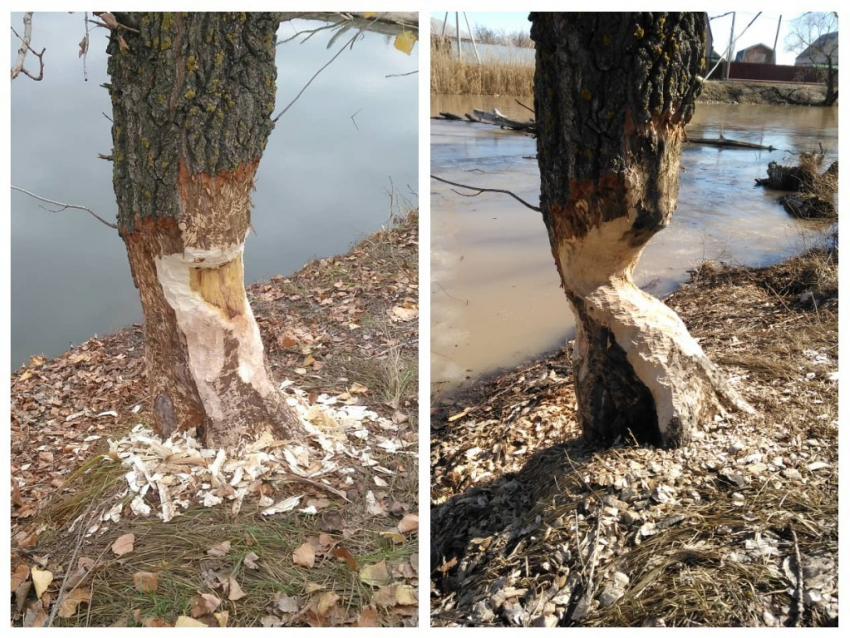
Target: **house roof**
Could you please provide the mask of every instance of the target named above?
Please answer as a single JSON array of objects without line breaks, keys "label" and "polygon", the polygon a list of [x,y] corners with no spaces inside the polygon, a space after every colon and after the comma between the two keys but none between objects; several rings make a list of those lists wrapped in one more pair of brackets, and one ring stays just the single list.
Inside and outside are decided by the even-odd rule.
[{"label": "house roof", "polygon": [[838,51],[838,31],[822,35],[818,38],[800,54],[795,58],[795,64],[800,65],[815,63],[823,63],[827,55],[833,56],[833,63],[837,63]]},{"label": "house roof", "polygon": [[735,57],[735,61],[738,62],[742,61],[747,52],[751,50],[758,49],[762,50],[766,52],[773,53],[773,49],[770,47],[762,43],[758,43],[742,49],[736,53]]}]

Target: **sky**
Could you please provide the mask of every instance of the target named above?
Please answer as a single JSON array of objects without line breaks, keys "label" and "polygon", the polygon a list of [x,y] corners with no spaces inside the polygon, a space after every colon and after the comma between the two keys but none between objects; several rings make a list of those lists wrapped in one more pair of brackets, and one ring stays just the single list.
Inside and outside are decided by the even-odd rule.
[{"label": "sky", "polygon": [[[763,12],[747,31],[741,34],[756,14],[755,12],[737,12],[735,19],[735,35],[740,37],[735,45],[734,52],[755,44],[762,43],[773,49],[780,13]],[[468,12],[467,16],[474,31],[476,24],[481,24],[495,30],[511,32],[520,30],[528,32],[530,28],[527,11],[523,12]],[[732,14],[721,18],[716,16],[722,15],[725,11],[709,12],[712,30],[715,42],[715,49],[722,55],[728,43],[732,22]],[[796,54],[786,51],[784,42],[787,34],[789,22],[801,14],[783,14],[777,45],[777,63],[782,64],[793,65]],[[431,14],[442,21],[445,12]],[[463,16],[461,16],[461,27],[465,28]],[[448,20],[453,21],[454,17],[451,13]]]}]

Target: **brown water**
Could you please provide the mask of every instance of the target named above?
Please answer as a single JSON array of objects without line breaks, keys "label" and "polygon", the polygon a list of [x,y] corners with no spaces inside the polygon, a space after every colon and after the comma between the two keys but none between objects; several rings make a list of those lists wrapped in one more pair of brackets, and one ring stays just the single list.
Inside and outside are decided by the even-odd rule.
[{"label": "brown water", "polygon": [[[433,391],[451,390],[497,368],[510,367],[564,344],[573,332],[573,320],[558,279],[541,216],[504,195],[485,193],[475,197],[461,197],[448,186],[432,180],[431,365]],[[635,274],[635,282],[653,295],[665,296],[687,278],[687,270],[706,259],[719,259],[754,266],[769,264],[796,251],[818,231],[812,224],[789,218],[776,200],[781,194],[753,186],[755,178],[764,176],[768,162],[792,163],[795,158],[784,151],[816,150],[821,142],[830,160],[837,158],[837,109],[736,105],[700,105],[687,131],[694,137],[724,136],[773,146],[783,151],[723,150],[691,144],[683,153],[679,205],[672,224],[649,243]],[[536,161],[527,158],[537,153],[532,137],[486,125],[457,122],[431,121],[431,173],[462,183],[510,190],[534,205],[539,202],[539,174]],[[531,114],[511,98],[432,96],[432,114],[447,110],[457,114],[495,107],[508,116],[524,120]],[[521,100],[531,106],[531,98]]]}]

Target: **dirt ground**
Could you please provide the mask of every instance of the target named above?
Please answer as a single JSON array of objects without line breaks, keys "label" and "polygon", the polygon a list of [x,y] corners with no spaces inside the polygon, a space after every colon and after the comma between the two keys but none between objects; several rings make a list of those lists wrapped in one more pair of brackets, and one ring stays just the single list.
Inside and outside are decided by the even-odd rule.
[{"label": "dirt ground", "polygon": [[838,623],[838,322],[837,247],[831,238],[824,245],[766,269],[737,268],[719,263],[705,263],[665,302],[677,311],[707,353],[755,409],[755,415],[731,414],[706,424],[699,441],[677,451],[638,447],[625,440],[607,450],[585,444],[575,417],[571,362],[566,352],[557,352],[482,382],[463,395],[444,400],[432,409],[431,623],[440,626],[820,626]]},{"label": "dirt ground", "polygon": [[770,105],[793,105],[814,106],[821,105],[826,95],[826,89],[825,85],[801,84],[783,84],[763,82],[734,81],[706,81],[697,103],[765,104]]},{"label": "dirt ground", "polygon": [[197,448],[190,436],[162,442],[149,431],[143,331],[140,325],[88,341],[53,360],[35,356],[11,378],[12,526],[12,626],[134,626],[405,626],[417,624],[418,550],[417,442],[418,350],[418,211],[394,218],[388,228],[361,241],[348,254],[312,262],[296,274],[249,286],[248,294],[262,334],[273,379],[292,381],[283,389],[290,405],[296,406],[311,434],[308,449],[289,449],[283,442],[261,441],[243,459]]}]

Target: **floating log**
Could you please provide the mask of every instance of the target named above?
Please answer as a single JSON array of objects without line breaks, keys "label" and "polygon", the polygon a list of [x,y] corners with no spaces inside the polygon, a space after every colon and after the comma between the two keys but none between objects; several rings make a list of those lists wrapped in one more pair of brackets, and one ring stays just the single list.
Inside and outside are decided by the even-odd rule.
[{"label": "floating log", "polygon": [[505,128],[513,130],[532,132],[536,132],[536,122],[529,120],[524,122],[507,117],[494,108],[492,112],[488,112],[477,109],[473,110],[474,115],[482,121]]},{"label": "floating log", "polygon": [[728,139],[721,136],[720,138],[697,138],[691,137],[687,138],[690,143],[717,146],[723,148],[759,150],[775,151],[775,147],[748,142]]}]

